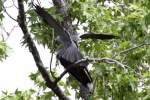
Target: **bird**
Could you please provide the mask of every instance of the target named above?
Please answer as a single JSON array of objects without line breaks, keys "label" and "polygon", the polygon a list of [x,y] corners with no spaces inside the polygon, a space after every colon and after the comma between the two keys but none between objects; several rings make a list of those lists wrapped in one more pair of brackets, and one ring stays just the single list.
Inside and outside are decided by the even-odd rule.
[{"label": "bird", "polygon": [[80,50],[77,44],[71,37],[68,31],[66,31],[66,29],[60,25],[60,23],[53,18],[51,14],[50,14],[43,8],[37,5],[34,5],[35,9],[35,11],[50,27],[54,29],[55,33],[57,33],[59,37],[59,43],[60,41],[63,45],[63,47],[57,54],[57,58],[60,62],[61,64],[66,70],[69,69],[68,72],[70,74],[75,77],[76,80],[80,83],[87,89],[91,92],[93,91],[93,80],[91,76],[87,67],[89,63],[88,61],[85,61],[78,64],[74,64],[78,61],[83,59],[84,58],[80,51]]}]

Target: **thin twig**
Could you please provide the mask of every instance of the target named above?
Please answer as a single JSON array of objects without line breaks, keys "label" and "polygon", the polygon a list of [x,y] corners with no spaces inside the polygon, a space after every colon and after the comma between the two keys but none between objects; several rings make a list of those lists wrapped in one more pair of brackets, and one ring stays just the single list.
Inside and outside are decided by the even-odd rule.
[{"label": "thin twig", "polygon": [[[55,81],[55,83],[59,82],[68,71],[69,73],[69,69],[70,70],[74,67],[79,67],[77,65],[84,62],[95,62],[99,63],[103,62],[109,64],[117,64],[118,65],[125,70],[126,73],[126,68],[124,68],[129,66],[125,65],[118,61],[110,58],[84,58],[86,59],[82,59],[75,62],[74,64],[70,65],[72,67],[70,67],[63,72],[61,74]],[[87,67],[86,65],[85,67]]]},{"label": "thin twig", "polygon": [[[57,84],[63,77],[69,70],[66,70],[62,72],[59,77],[55,79],[55,84]],[[70,69],[71,69],[71,68],[70,67]]]},{"label": "thin twig", "polygon": [[41,5],[41,1],[39,0],[37,0],[38,5]]},{"label": "thin twig", "polygon": [[129,53],[129,52],[139,48],[146,45],[146,46],[149,45],[150,45],[150,43],[143,43],[139,45],[125,50],[120,52],[121,53],[118,53],[111,58],[114,58],[119,55],[122,54],[124,54]]},{"label": "thin twig", "polygon": [[121,68],[126,69],[124,68],[128,65],[125,65],[118,61],[114,59],[108,58],[86,58],[90,61],[88,62],[98,62],[99,63],[104,62],[110,64],[116,64],[120,66]]},{"label": "thin twig", "polygon": [[[87,59],[82,59],[80,60],[79,60],[74,63],[70,65],[70,67],[63,72],[61,74],[55,81],[56,84],[60,81],[67,72],[70,72],[68,71],[75,67],[80,67],[76,65],[79,65],[80,63],[87,62]],[[85,67],[87,67],[86,65]],[[82,65],[82,67],[83,67],[83,66]]]},{"label": "thin twig", "polygon": [[18,28],[18,25],[14,25],[12,29],[11,28],[10,32],[6,32],[8,31],[3,27],[2,26],[3,31],[7,34],[7,38],[4,40],[7,41],[11,34],[14,30],[17,26]]},{"label": "thin twig", "polygon": [[16,22],[19,22],[9,14],[5,8],[3,4],[4,13],[5,12],[6,13],[8,17],[9,17]]},{"label": "thin twig", "polygon": [[55,74],[54,76],[52,69],[52,64],[54,52],[52,50],[51,54],[50,65],[50,72],[52,77],[55,78]]},{"label": "thin twig", "polygon": [[123,54],[133,50],[143,46],[147,44],[143,43],[139,45],[128,49],[120,52],[119,54]]},{"label": "thin twig", "polygon": [[1,34],[1,38],[3,39],[0,40],[5,41],[4,36],[5,35]]},{"label": "thin twig", "polygon": [[13,0],[12,0],[13,4],[16,9],[17,9],[19,8],[15,5],[15,1]]},{"label": "thin twig", "polygon": [[77,19],[77,23],[76,23],[75,27],[76,29],[79,25],[80,21],[81,20]]},{"label": "thin twig", "polygon": [[54,52],[54,30],[52,28],[52,35],[51,48],[52,52],[51,53],[50,66],[50,72],[53,78],[55,78],[55,74],[54,76],[52,69],[52,64]]},{"label": "thin twig", "polygon": [[4,7],[6,8],[10,8],[14,6],[13,3],[12,5],[6,6]]}]

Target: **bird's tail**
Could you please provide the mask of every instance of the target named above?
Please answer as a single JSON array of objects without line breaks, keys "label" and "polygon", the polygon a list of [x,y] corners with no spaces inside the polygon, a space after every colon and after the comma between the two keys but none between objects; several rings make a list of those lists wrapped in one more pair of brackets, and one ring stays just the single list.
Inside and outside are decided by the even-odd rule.
[{"label": "bird's tail", "polygon": [[72,66],[74,67],[69,71],[79,82],[89,90],[89,92],[92,92],[93,90],[93,82],[90,74],[87,69],[88,68],[81,68],[86,66],[74,66],[76,67]]}]

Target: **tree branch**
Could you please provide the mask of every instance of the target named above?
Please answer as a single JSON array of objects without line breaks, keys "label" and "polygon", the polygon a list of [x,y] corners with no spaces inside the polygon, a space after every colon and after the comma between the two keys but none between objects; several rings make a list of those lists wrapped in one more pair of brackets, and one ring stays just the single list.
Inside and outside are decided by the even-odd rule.
[{"label": "tree branch", "polygon": [[56,78],[54,74],[53,73],[52,68],[52,64],[54,52],[54,31],[53,29],[52,35],[51,48],[51,53],[50,66],[50,72],[52,77],[55,78]]},{"label": "tree branch", "polygon": [[124,50],[119,53],[115,54],[112,58],[114,58],[119,55],[124,54],[130,53],[129,52],[139,48],[143,46],[147,46],[150,45],[150,43],[143,43],[139,45],[128,49]]},{"label": "tree branch", "polygon": [[19,8],[15,5],[15,1],[13,0],[12,0],[12,2],[15,8],[17,9]]},{"label": "tree branch", "polygon": [[56,84],[51,80],[47,71],[44,67],[43,62],[41,60],[40,56],[36,47],[28,31],[26,24],[26,20],[25,13],[24,9],[23,0],[18,0],[18,9],[19,7],[18,11],[19,10],[18,14],[19,12],[18,19],[18,23],[20,27],[21,28],[25,38],[25,40],[29,48],[29,50],[32,54],[34,59],[39,71],[40,72],[42,76],[45,81],[48,88],[52,89],[53,92],[62,100],[69,100],[69,98],[65,96],[61,89],[56,85],[58,84]]},{"label": "tree branch", "polygon": [[[118,65],[126,71],[126,68],[124,68],[128,66],[126,65],[125,65],[118,61],[110,58],[84,58],[86,59],[82,59],[75,62],[75,63],[71,65],[69,65],[73,67],[70,67],[63,72],[61,74],[55,81],[56,85],[58,81],[59,82],[63,77],[66,73],[74,67],[77,67],[78,64],[85,62],[95,62],[102,63],[103,62],[109,64],[117,64]],[[87,67],[86,65],[85,67]]]},{"label": "tree branch", "polygon": [[[74,64],[70,65],[70,67],[63,72],[61,74],[55,81],[56,85],[58,81],[59,82],[68,71],[69,73],[69,69],[70,70],[74,67],[80,67],[78,66],[81,62],[82,63],[89,61],[86,59],[83,59],[76,61]],[[87,67],[86,65],[85,67]],[[82,67],[83,67],[83,66],[82,65]]]},{"label": "tree branch", "polygon": [[120,52],[119,54],[123,54],[131,51],[138,48],[146,45],[150,45],[150,43],[143,43],[139,45],[128,49]]},{"label": "tree branch", "polygon": [[120,66],[121,68],[126,69],[124,68],[128,65],[125,65],[118,61],[110,58],[88,58],[86,59],[90,62],[98,62],[99,63],[104,62],[108,64],[116,64]]},{"label": "tree branch", "polygon": [[8,31],[4,28],[6,27],[2,27],[3,31],[5,32],[7,36],[5,40],[6,41],[7,41],[11,34],[14,30],[17,26],[18,27],[19,26],[14,25],[12,29],[11,28],[10,32],[6,32]]},{"label": "tree branch", "polygon": [[4,10],[4,11],[7,15],[9,17],[16,22],[18,21],[10,15],[7,11],[4,5],[4,1],[3,3],[3,6],[2,6]]}]

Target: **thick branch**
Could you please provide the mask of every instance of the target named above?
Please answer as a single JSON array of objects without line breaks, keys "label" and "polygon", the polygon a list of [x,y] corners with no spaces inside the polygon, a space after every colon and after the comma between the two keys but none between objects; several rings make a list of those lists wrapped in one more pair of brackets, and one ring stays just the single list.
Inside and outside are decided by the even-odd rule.
[{"label": "thick branch", "polygon": [[34,59],[39,71],[40,72],[42,76],[45,81],[48,88],[52,89],[52,90],[60,99],[65,100],[69,100],[64,94],[60,88],[51,80],[48,73],[44,67],[44,66],[41,60],[40,56],[36,47],[32,39],[31,38],[30,34],[29,33],[26,25],[26,21],[24,9],[23,0],[18,0],[19,15],[18,16],[18,23],[21,28],[24,35],[25,39],[30,51],[32,54]]}]

